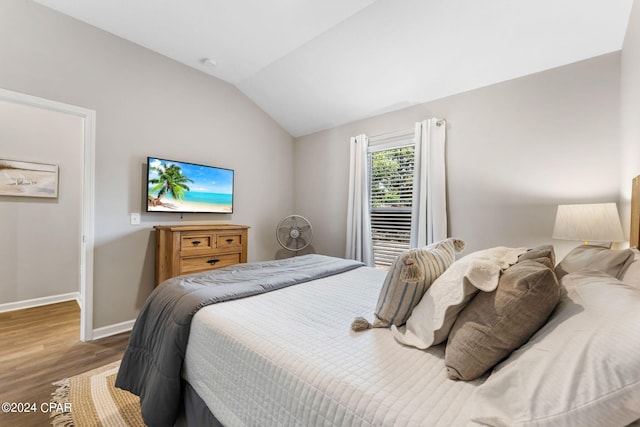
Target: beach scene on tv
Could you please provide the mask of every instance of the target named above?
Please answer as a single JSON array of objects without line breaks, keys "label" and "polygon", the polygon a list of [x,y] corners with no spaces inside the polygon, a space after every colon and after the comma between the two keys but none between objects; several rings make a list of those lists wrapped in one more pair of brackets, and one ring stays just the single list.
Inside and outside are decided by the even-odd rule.
[{"label": "beach scene on tv", "polygon": [[233,170],[219,168],[208,166],[155,158],[149,158],[147,183],[148,187],[148,211],[181,212],[232,213],[233,207]]}]

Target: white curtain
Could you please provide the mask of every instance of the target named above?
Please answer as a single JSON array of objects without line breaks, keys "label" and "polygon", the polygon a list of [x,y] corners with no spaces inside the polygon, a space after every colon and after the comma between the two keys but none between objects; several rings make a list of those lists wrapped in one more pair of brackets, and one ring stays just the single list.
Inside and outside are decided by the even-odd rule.
[{"label": "white curtain", "polygon": [[446,177],[445,156],[446,121],[435,118],[416,123],[415,132],[415,152],[412,221],[410,245],[412,248],[421,247],[447,238]]},{"label": "white curtain", "polygon": [[373,267],[373,254],[371,232],[371,221],[369,207],[368,173],[367,160],[368,138],[363,134],[356,137],[352,137],[350,143],[350,156],[349,189],[347,220],[346,258],[358,260]]}]

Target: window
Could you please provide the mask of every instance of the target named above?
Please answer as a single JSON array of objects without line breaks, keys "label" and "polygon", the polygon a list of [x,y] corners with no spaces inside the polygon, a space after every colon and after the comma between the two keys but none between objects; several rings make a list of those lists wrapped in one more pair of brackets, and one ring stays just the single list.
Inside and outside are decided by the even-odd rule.
[{"label": "window", "polygon": [[395,141],[384,140],[370,145],[368,155],[370,207],[371,221],[371,231],[374,261],[375,266],[380,267],[390,266],[399,254],[410,248],[413,182],[414,178],[414,143],[411,134],[411,139],[406,136]]},{"label": "window", "polygon": [[346,258],[359,260],[370,266],[387,266],[392,264],[398,254],[412,247],[422,247],[447,237],[447,217],[445,151],[446,123],[444,119],[432,118],[415,124],[413,129],[368,138],[364,133],[350,138],[350,159],[349,192],[347,209]]}]

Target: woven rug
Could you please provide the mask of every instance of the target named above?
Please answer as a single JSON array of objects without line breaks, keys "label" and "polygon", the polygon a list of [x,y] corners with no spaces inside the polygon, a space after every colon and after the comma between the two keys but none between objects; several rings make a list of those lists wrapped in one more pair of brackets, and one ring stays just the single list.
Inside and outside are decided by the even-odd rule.
[{"label": "woven rug", "polygon": [[53,393],[52,402],[56,403],[58,407],[69,409],[69,411],[52,414],[52,426],[57,427],[129,426],[133,427],[144,426],[140,413],[139,397],[115,387],[115,379],[120,363],[118,361],[76,376],[59,381],[53,384],[59,388]]}]

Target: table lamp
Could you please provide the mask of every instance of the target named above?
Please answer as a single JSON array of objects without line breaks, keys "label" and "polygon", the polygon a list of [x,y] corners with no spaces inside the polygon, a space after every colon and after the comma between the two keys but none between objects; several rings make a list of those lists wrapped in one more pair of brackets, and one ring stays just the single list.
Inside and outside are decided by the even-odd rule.
[{"label": "table lamp", "polygon": [[584,241],[585,246],[589,242],[621,242],[625,240],[623,234],[617,208],[615,203],[599,203],[595,204],[582,204],[558,205],[555,223],[552,237],[556,239]]}]

